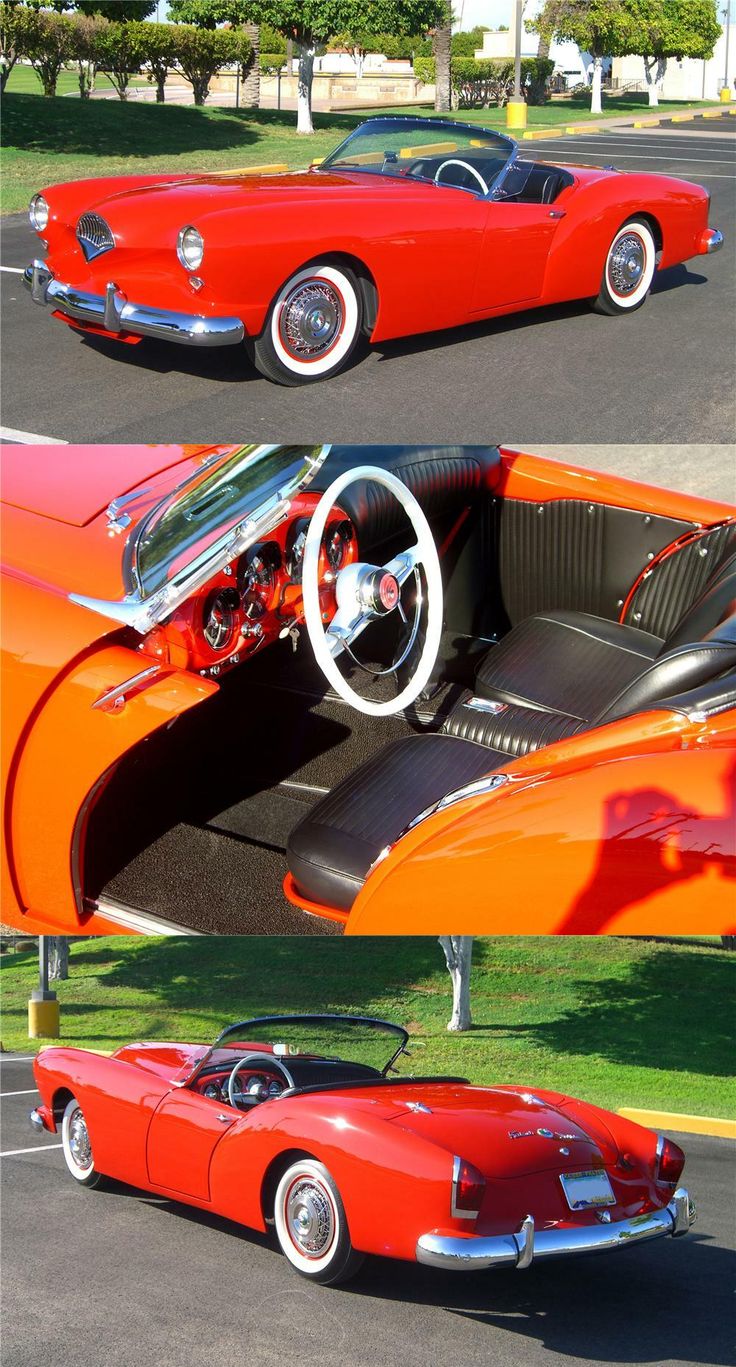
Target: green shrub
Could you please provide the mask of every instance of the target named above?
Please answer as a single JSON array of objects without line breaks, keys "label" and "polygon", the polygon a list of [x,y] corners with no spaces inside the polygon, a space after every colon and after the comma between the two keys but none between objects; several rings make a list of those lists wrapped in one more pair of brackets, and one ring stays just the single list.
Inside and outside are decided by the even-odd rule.
[{"label": "green shrub", "polygon": [[[514,93],[514,59],[481,59],[453,57],[451,61],[451,76],[454,108],[482,108],[505,105]],[[553,61],[535,58],[523,58],[521,65],[522,93],[528,104],[542,104],[547,98],[547,83],[554,67]],[[435,59],[422,57],[414,60],[414,73],[424,84],[433,84],[435,80]]]}]

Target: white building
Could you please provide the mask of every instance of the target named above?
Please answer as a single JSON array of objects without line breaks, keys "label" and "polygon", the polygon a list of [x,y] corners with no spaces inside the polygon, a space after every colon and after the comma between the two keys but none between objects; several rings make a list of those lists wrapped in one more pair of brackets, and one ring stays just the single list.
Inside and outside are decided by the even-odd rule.
[{"label": "white building", "polygon": [[[736,24],[732,20],[728,56],[728,71],[726,75],[726,33],[723,29],[716,44],[712,58],[704,60],[668,58],[664,78],[659,90],[659,98],[666,100],[703,100],[716,101],[723,86],[728,85],[733,92],[736,81]],[[614,88],[628,87],[646,89],[643,59],[640,55],[614,59],[612,73]]]},{"label": "white building", "polygon": [[[553,41],[550,47],[550,60],[554,62],[554,74],[563,77],[567,89],[583,83],[589,83],[589,71],[591,64],[590,54],[581,51],[575,43]],[[509,59],[514,57],[514,32],[505,30],[486,31],[483,36],[483,48],[475,50],[475,58],[480,59]],[[534,57],[538,54],[539,34],[526,32],[522,27],[522,57]]]}]

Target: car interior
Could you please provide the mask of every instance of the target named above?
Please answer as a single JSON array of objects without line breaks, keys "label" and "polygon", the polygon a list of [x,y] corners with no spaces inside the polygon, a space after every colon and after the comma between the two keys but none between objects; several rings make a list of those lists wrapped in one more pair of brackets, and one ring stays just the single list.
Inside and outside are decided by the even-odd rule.
[{"label": "car interior", "polygon": [[[357,463],[392,471],[410,488],[429,521],[442,563],[444,610],[442,641],[433,676],[413,705],[398,714],[378,717],[359,713],[332,689],[317,666],[305,631],[296,630],[222,676],[217,694],[129,753],[102,787],[89,816],[82,877],[86,906],[137,908],[175,926],[215,933],[338,933],[374,861],[420,813],[450,792],[508,765],[511,760],[617,719],[662,708],[706,714],[736,705],[736,523],[730,518],[705,529],[681,517],[661,515],[567,495],[538,501],[503,496],[498,486],[503,457],[492,447],[333,447],[317,479],[319,491]],[[406,515],[390,491],[371,481],[359,481],[340,494],[340,507],[354,526],[360,559],[384,566],[411,538]],[[378,671],[395,658],[395,615],[370,627],[363,640],[365,670],[348,657],[341,670],[356,689],[376,699],[394,696],[403,678]],[[287,869],[303,899],[335,909],[341,921],[312,916],[291,905],[282,891]]]},{"label": "car interior", "polygon": [[[481,184],[472,171],[478,172],[486,184],[490,184],[505,164],[499,158],[461,148],[457,153],[415,158],[406,174],[434,180],[438,173],[442,184],[454,185],[477,193],[481,193]],[[504,185],[502,200],[523,203],[550,204],[556,200],[564,188],[574,184],[574,176],[566,169],[543,163],[517,159],[508,174],[508,186]]]}]

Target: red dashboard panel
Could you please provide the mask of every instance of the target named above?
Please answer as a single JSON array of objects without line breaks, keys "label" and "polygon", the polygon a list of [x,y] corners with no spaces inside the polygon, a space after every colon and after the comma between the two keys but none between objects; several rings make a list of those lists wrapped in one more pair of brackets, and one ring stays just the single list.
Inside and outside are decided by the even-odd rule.
[{"label": "red dashboard panel", "polygon": [[[181,669],[217,676],[303,623],[301,562],[307,527],[321,495],[306,492],[293,500],[289,517],[265,540],[257,543],[217,574],[163,625],[150,631],[141,646],[142,652]],[[348,517],[336,505],[331,516],[324,537],[319,569],[324,622],[330,622],[335,610],[334,581],[337,571],[359,557],[355,531]]]}]

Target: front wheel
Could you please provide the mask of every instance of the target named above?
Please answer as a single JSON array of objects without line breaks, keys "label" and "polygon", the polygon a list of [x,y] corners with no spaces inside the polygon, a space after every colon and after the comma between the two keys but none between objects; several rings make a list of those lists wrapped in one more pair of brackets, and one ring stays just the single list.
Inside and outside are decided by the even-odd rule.
[{"label": "front wheel", "polygon": [[650,227],[645,221],[633,219],[623,225],[616,234],[607,253],[599,294],[593,302],[593,308],[602,314],[615,315],[631,312],[643,304],[649,292],[656,267],[656,244]]},{"label": "front wheel", "polygon": [[301,1275],[318,1284],[332,1285],[345,1281],[356,1273],[363,1261],[363,1256],[352,1248],[343,1204],[338,1189],[326,1167],[317,1161],[305,1158],[291,1165],[281,1178],[276,1192],[274,1214],[275,1229],[282,1252]]},{"label": "front wheel", "polygon": [[362,293],[355,276],[346,268],[325,262],[312,265],[297,272],[282,286],[270,310],[264,330],[252,343],[253,357],[257,369],[268,379],[290,387],[328,378],[338,372],[348,360],[361,333],[363,317]]},{"label": "front wheel", "polygon": [[61,1131],[63,1155],[68,1169],[73,1178],[81,1185],[90,1188],[97,1186],[104,1179],[95,1167],[86,1119],[78,1101],[73,1097],[68,1103],[63,1113]]}]

